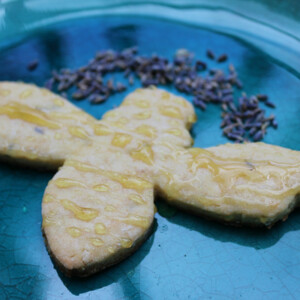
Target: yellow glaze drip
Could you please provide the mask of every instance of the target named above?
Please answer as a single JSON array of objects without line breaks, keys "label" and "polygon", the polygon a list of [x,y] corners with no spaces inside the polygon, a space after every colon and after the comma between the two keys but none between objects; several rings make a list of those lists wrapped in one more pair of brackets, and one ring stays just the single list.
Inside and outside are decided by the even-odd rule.
[{"label": "yellow glaze drip", "polygon": [[101,192],[106,192],[110,189],[109,188],[107,185],[103,184],[98,184],[100,185],[96,185],[92,188],[96,191]]},{"label": "yellow glaze drip", "polygon": [[53,101],[53,102],[56,106],[63,107],[64,105],[64,101],[62,99],[58,98],[54,98]]},{"label": "yellow glaze drip", "polygon": [[76,161],[72,160],[67,160],[64,165],[73,167],[78,170],[84,172],[91,172],[99,174],[107,177],[114,181],[118,182],[119,183],[125,188],[129,189],[142,190],[148,189],[153,187],[152,183],[140,177],[131,175],[126,175],[116,172],[99,169],[92,166],[91,165]]},{"label": "yellow glaze drip", "polygon": [[170,93],[169,93],[165,91],[163,91],[161,95],[161,99],[164,100],[169,100],[171,96]]},{"label": "yellow glaze drip", "polygon": [[55,198],[53,196],[49,194],[45,194],[43,200],[44,203],[54,202],[55,200]]},{"label": "yellow glaze drip", "polygon": [[77,204],[69,200],[68,200],[64,199],[66,200],[61,200],[61,203],[64,208],[72,212],[77,219],[84,221],[90,221],[97,217],[99,215],[99,211],[95,209],[90,208],[86,208],[78,206]]},{"label": "yellow glaze drip", "polygon": [[33,93],[32,89],[27,89],[29,90],[26,90],[20,93],[19,97],[21,98],[19,99],[25,99],[31,96]]},{"label": "yellow glaze drip", "polygon": [[130,215],[126,218],[122,219],[123,222],[127,224],[146,229],[149,227],[150,223],[148,219],[148,218],[142,216],[136,215]]},{"label": "yellow glaze drip", "polygon": [[198,157],[197,159],[193,160],[188,163],[189,169],[194,172],[200,168],[203,168],[208,170],[214,175],[218,175],[219,173],[219,167],[213,160],[208,157]]},{"label": "yellow glaze drip", "polygon": [[153,165],[154,155],[152,149],[150,145],[144,145],[133,151],[132,150],[130,154],[133,159],[142,161],[147,164],[149,165]]},{"label": "yellow glaze drip", "polygon": [[136,106],[142,108],[149,108],[150,106],[150,105],[149,101],[145,100],[137,100],[139,101],[135,101],[134,104]]},{"label": "yellow glaze drip", "polygon": [[173,179],[173,175],[169,172],[163,169],[160,169],[160,174],[164,177],[165,177],[168,183],[172,183]]},{"label": "yellow glaze drip", "polygon": [[80,229],[76,227],[69,227],[65,230],[67,230],[68,234],[74,238],[76,238],[80,236],[81,236],[82,233]]},{"label": "yellow glaze drip", "polygon": [[129,189],[141,190],[148,189],[153,187],[152,183],[140,177],[135,176],[131,175],[124,175],[119,173],[107,171],[103,171],[106,176],[115,181],[121,184],[124,188]]},{"label": "yellow glaze drip", "polygon": [[[258,160],[249,162],[245,159],[237,158],[227,159],[216,156],[211,152],[204,149],[195,148],[187,150],[191,157],[188,161],[188,167],[191,172],[195,172],[200,168],[209,170],[213,177],[213,179],[221,188],[223,200],[231,201],[235,201],[226,195],[230,195],[232,190],[243,191],[249,191],[259,195],[278,199],[294,195],[300,192],[300,187],[293,187],[288,184],[288,181],[294,169],[299,165],[295,164],[278,163],[271,161]],[[271,180],[275,181],[278,189],[274,190],[274,185],[268,189],[267,183]],[[240,184],[240,180],[245,183]],[[262,187],[258,187],[260,183]]]},{"label": "yellow glaze drip", "polygon": [[0,96],[7,96],[11,94],[11,91],[8,89],[0,89]]},{"label": "yellow glaze drip", "polygon": [[130,194],[129,197],[130,200],[138,204],[146,204],[146,202],[140,195],[136,194]]},{"label": "yellow glaze drip", "polygon": [[126,147],[126,145],[130,143],[132,139],[132,136],[128,134],[120,133],[115,133],[115,134],[112,140],[111,144],[114,146],[122,148]]},{"label": "yellow glaze drip", "polygon": [[113,133],[113,131],[105,125],[103,124],[98,124],[94,126],[94,131],[95,135],[102,136],[104,136],[109,135]]},{"label": "yellow glaze drip", "polygon": [[88,139],[89,137],[88,133],[82,128],[78,126],[71,126],[67,128],[69,129],[68,130],[70,134],[76,137],[83,139]]},{"label": "yellow glaze drip", "polygon": [[136,132],[143,135],[148,137],[152,139],[156,137],[157,135],[157,130],[153,127],[149,125],[142,125],[138,127],[135,129],[135,133]]},{"label": "yellow glaze drip", "polygon": [[105,225],[102,223],[96,223],[94,229],[95,233],[99,235],[103,235],[107,233],[107,229]]},{"label": "yellow glaze drip", "polygon": [[187,120],[189,124],[190,123],[195,123],[197,121],[197,117],[196,114],[192,114],[194,115],[189,115]]},{"label": "yellow glaze drip", "polygon": [[8,149],[5,153],[10,156],[13,157],[25,158],[30,160],[34,160],[38,158],[38,155],[35,153],[24,151],[20,150]]},{"label": "yellow glaze drip", "polygon": [[129,123],[129,119],[125,118],[126,117],[121,117],[121,118],[115,121],[106,121],[110,124],[115,127],[121,128],[121,129],[125,128],[125,125]]},{"label": "yellow glaze drip", "polygon": [[133,118],[140,120],[145,120],[150,118],[151,116],[151,112],[149,111],[144,111],[146,112],[137,113],[133,115]]},{"label": "yellow glaze drip", "polygon": [[99,247],[103,245],[104,245],[104,243],[101,239],[97,238],[92,238],[90,239],[93,246]]},{"label": "yellow glaze drip", "polygon": [[182,135],[182,131],[180,129],[176,128],[172,128],[168,130],[166,130],[166,134],[167,133],[171,134],[175,136],[180,136]]},{"label": "yellow glaze drip", "polygon": [[88,164],[73,160],[67,160],[64,165],[65,166],[69,166],[74,168],[82,172],[89,172],[96,173],[100,170]]},{"label": "yellow glaze drip", "polygon": [[204,155],[211,156],[212,154],[211,152],[205,149],[199,148],[192,148],[187,151],[192,155],[193,159],[194,159],[199,155]]},{"label": "yellow glaze drip", "polygon": [[122,238],[120,241],[122,247],[125,248],[130,248],[132,246],[133,242],[131,239],[126,238]]},{"label": "yellow glaze drip", "polygon": [[55,180],[54,179],[54,183],[57,187],[62,188],[79,187],[86,188],[88,187],[84,184],[78,181],[72,179],[64,178],[59,178]]},{"label": "yellow glaze drip", "polygon": [[115,253],[115,249],[114,248],[110,246],[110,247],[107,248],[108,252],[112,254]]},{"label": "yellow glaze drip", "polygon": [[19,119],[24,121],[30,123],[43,127],[46,127],[50,129],[59,129],[61,126],[57,123],[49,119],[46,113],[43,112],[32,108],[26,105],[12,102],[10,103],[0,107],[0,115],[7,115],[9,118],[14,119]]},{"label": "yellow glaze drip", "polygon": [[183,119],[182,113],[181,112],[179,108],[174,106],[164,105],[159,107],[160,114],[161,114],[168,117],[179,119]]},{"label": "yellow glaze drip", "polygon": [[57,223],[57,221],[52,218],[54,217],[49,216],[48,217],[44,217],[42,223],[42,228],[44,228],[55,225],[60,225],[58,221]]},{"label": "yellow glaze drip", "polygon": [[89,124],[92,126],[95,122],[96,120],[95,118],[80,110],[76,109],[75,109],[70,113],[74,116],[75,114],[75,119],[82,122],[82,123]]}]

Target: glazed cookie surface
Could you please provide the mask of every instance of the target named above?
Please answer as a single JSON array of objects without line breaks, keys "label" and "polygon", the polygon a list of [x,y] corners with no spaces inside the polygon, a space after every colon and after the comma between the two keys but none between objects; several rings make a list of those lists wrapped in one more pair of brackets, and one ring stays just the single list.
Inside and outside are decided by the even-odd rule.
[{"label": "glazed cookie surface", "polygon": [[155,181],[159,190],[166,199],[171,203],[194,213],[198,213],[208,217],[221,220],[228,223],[254,225],[262,225],[269,226],[288,215],[293,208],[298,205],[300,189],[300,152],[262,143],[249,143],[247,144],[227,144],[205,149],[195,148],[184,150],[176,148],[169,144],[157,144],[153,147],[157,157],[156,174]]},{"label": "glazed cookie surface", "polygon": [[2,160],[9,160],[13,162],[19,162],[31,165],[42,166],[56,170],[58,166],[62,165],[67,156],[75,149],[91,143],[90,136],[94,133],[91,124],[96,120],[86,113],[74,106],[70,102],[46,89],[42,89],[30,84],[7,82],[0,82],[0,156]]},{"label": "glazed cookie surface", "polygon": [[182,98],[156,88],[139,89],[127,96],[121,106],[106,113],[101,121],[97,121],[68,102],[47,91],[30,85],[11,83],[0,83],[0,136],[2,141],[0,151],[2,158],[20,159],[30,164],[40,164],[54,167],[64,164],[47,186],[42,203],[43,231],[49,252],[60,269],[67,275],[84,277],[117,263],[135,251],[150,234],[154,216],[154,194],[159,193],[171,203],[188,211],[233,224],[257,225],[271,226],[277,221],[285,218],[298,203],[300,188],[300,152],[262,143],[228,144],[206,149],[191,148],[192,140],[188,130],[196,119],[193,106]]},{"label": "glazed cookie surface", "polygon": [[63,272],[70,276],[74,275],[84,277],[118,262],[128,256],[137,249],[150,233],[154,215],[154,208],[153,181],[147,166],[141,162],[137,163],[125,152],[112,148],[100,146],[86,147],[84,153],[80,152],[71,156],[61,169],[49,183],[44,195],[42,208],[43,220],[43,229],[49,251]]}]

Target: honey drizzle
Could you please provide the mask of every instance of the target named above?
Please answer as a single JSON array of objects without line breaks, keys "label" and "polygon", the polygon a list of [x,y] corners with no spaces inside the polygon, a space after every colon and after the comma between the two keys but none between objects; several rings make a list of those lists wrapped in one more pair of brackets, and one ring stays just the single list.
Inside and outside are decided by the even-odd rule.
[{"label": "honey drizzle", "polygon": [[134,226],[144,228],[142,229],[147,229],[150,225],[149,219],[145,217],[137,215],[131,215],[131,214],[126,218],[120,220],[124,222],[125,223]]},{"label": "honey drizzle", "polygon": [[143,190],[148,189],[153,187],[152,183],[140,177],[132,175],[126,175],[116,172],[99,169],[84,163],[72,160],[67,160],[65,164],[66,166],[70,166],[80,171],[85,172],[91,172],[99,174],[108,177],[108,178],[121,184],[124,188],[128,189]]},{"label": "honey drizzle", "polygon": [[54,179],[54,184],[59,188],[65,188],[78,187],[87,188],[87,186],[83,183],[72,179],[64,178],[59,178],[55,180]]},{"label": "honey drizzle", "polygon": [[[300,163],[296,164],[281,163],[265,160],[256,160],[250,164],[247,160],[238,158],[230,159],[225,159],[215,155],[207,150],[198,148],[194,148],[187,151],[193,156],[188,161],[188,166],[191,172],[195,172],[197,169],[202,168],[209,170],[212,175],[214,180],[220,185],[220,189],[225,192],[220,198],[226,197],[226,191],[234,189],[242,191],[243,190],[247,190],[266,197],[279,198],[291,196],[300,192],[300,187],[289,187],[285,185],[291,176],[299,171]],[[248,183],[262,183],[273,178],[281,183],[280,190],[275,191],[268,190],[264,186],[264,189],[256,189],[254,185],[246,184],[236,185],[236,178],[245,178]],[[264,172],[266,167],[270,167],[268,171]],[[252,165],[255,168],[251,168]]]},{"label": "honey drizzle", "polygon": [[77,204],[69,200],[65,199],[63,200],[60,201],[60,202],[64,208],[72,212],[77,219],[88,222],[89,221],[93,220],[95,218],[99,215],[99,211],[95,209],[91,208],[87,208],[78,206]]},{"label": "honey drizzle", "polygon": [[23,104],[12,102],[10,103],[0,107],[0,115],[7,115],[9,118],[14,119],[19,119],[24,121],[30,123],[40,126],[49,128],[50,129],[57,129],[61,128],[61,125],[55,122],[50,119],[49,118],[46,113],[43,112]]}]

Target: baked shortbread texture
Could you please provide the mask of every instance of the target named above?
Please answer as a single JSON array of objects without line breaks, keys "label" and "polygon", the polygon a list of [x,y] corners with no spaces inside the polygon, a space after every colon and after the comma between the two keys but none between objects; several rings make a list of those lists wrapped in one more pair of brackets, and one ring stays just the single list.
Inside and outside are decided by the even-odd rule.
[{"label": "baked shortbread texture", "polygon": [[225,222],[237,225],[241,224],[253,226],[262,225],[271,226],[277,221],[286,217],[299,203],[300,183],[300,152],[263,143],[227,144],[205,149],[193,148],[184,150],[169,144],[155,144],[153,148],[156,155],[156,173],[155,180],[157,188],[168,202],[193,213],[199,213],[210,218],[218,219]]},{"label": "baked shortbread texture", "polygon": [[17,161],[31,165],[44,166],[48,168],[55,169],[62,164],[69,153],[83,145],[87,145],[91,143],[89,136],[93,134],[91,125],[96,120],[86,113],[79,109],[63,98],[58,96],[46,89],[42,89],[32,85],[22,83],[4,82],[0,82],[0,157],[5,160]]},{"label": "baked shortbread texture", "polygon": [[150,234],[154,216],[154,209],[153,180],[147,167],[141,162],[137,162],[126,153],[112,148],[108,152],[106,148],[98,144],[93,147],[86,147],[84,152],[72,155],[66,160],[64,165],[50,182],[46,190],[43,201],[43,231],[51,254],[64,273],[68,275],[86,276],[118,262],[133,252]]},{"label": "baked shortbread texture", "polygon": [[188,211],[234,224],[259,225],[271,226],[277,221],[285,218],[296,205],[300,189],[300,152],[262,143],[228,144],[206,149],[190,148],[192,141],[188,131],[195,119],[195,113],[191,104],[182,98],[156,88],[139,89],[127,96],[120,107],[106,113],[101,121],[97,121],[61,98],[49,92],[30,85],[15,83],[0,83],[0,153],[3,159],[20,160],[27,163],[56,167],[64,162],[63,166],[49,183],[44,195],[42,207],[44,237],[49,252],[60,269],[69,276],[87,276],[118,262],[135,251],[150,234],[154,215],[154,193],[160,193],[168,202]]}]

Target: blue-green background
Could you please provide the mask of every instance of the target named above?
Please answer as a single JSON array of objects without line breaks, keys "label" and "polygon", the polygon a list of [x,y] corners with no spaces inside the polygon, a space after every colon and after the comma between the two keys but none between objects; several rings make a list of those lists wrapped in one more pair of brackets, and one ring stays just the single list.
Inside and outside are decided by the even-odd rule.
[{"label": "blue-green background", "polygon": [[[57,272],[45,248],[41,232],[41,201],[44,189],[54,173],[40,172],[1,164],[0,169],[0,299],[184,299],[298,299],[300,292],[300,211],[294,211],[286,222],[277,224],[272,230],[239,228],[234,228],[201,219],[176,210],[159,201],[154,232],[141,248],[127,260],[108,270],[86,279],[69,279]],[[275,110],[267,109],[268,113],[276,113],[279,125],[278,130],[270,129],[264,141],[300,151],[300,90],[297,72],[290,73],[291,68],[271,58],[250,44],[215,32],[155,19],[124,16],[120,17],[100,17],[69,21],[34,31],[29,37],[11,45],[6,39],[0,51],[0,80],[20,80],[43,85],[53,69],[65,67],[76,68],[87,63],[98,50],[110,48],[117,50],[137,45],[141,54],[148,55],[155,53],[170,58],[178,48],[185,48],[195,53],[196,58],[204,59],[207,47],[219,54],[226,52],[239,73],[248,94],[267,93],[277,106]],[[206,147],[226,142],[220,131],[220,108],[211,104],[205,112],[197,110],[198,120],[192,131],[195,138],[195,146]],[[74,103],[98,118],[106,111],[121,102],[126,93],[139,86],[138,80],[127,92],[113,96],[104,105],[92,106],[86,101]],[[36,59],[40,61],[38,68],[30,73],[26,67],[29,62]],[[208,66],[226,68],[228,64],[217,65],[211,62]]]}]

